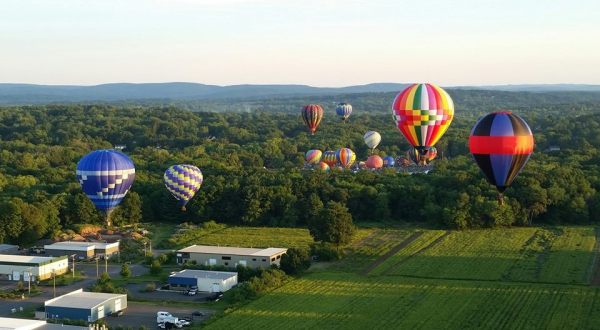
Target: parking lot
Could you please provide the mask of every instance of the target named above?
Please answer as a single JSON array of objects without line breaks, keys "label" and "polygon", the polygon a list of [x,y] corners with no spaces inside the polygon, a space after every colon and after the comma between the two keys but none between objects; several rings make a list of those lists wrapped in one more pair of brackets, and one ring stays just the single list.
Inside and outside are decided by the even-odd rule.
[{"label": "parking lot", "polygon": [[[150,329],[156,328],[156,313],[159,311],[168,311],[176,317],[193,317],[193,324],[196,325],[211,316],[214,311],[207,309],[188,307],[158,306],[135,302],[129,302],[124,314],[119,317],[106,317],[105,319],[108,325],[112,327],[118,326],[131,327],[135,329],[144,326]],[[192,313],[198,311],[204,314],[204,316],[193,316]]]}]

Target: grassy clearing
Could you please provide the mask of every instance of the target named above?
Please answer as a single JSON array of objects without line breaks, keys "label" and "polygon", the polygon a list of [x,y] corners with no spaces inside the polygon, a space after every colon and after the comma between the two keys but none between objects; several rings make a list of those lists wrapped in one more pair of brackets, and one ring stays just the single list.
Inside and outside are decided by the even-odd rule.
[{"label": "grassy clearing", "polygon": [[530,328],[557,329],[592,329],[600,325],[600,300],[597,289],[564,286],[559,288],[548,285],[538,285],[534,287],[525,284],[416,279],[392,277],[366,277],[348,273],[315,273],[295,281],[251,303],[243,308],[232,311],[209,325],[208,329],[266,329],[273,328],[308,329],[362,329],[366,328],[381,329],[385,328],[464,329],[473,328],[496,329],[526,329]]},{"label": "grassy clearing", "polygon": [[230,227],[223,225],[207,228],[195,228],[182,231],[174,235],[169,239],[169,243],[174,247],[179,248],[195,244],[247,247],[256,247],[260,248],[273,247],[303,247],[307,248],[313,241],[307,229],[297,228],[250,227]]}]

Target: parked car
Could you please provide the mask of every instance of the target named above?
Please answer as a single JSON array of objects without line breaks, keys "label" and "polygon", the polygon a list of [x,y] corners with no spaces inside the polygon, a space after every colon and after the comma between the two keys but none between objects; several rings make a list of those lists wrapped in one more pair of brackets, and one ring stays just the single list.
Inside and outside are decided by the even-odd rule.
[{"label": "parked car", "polygon": [[194,311],[192,314],[192,316],[204,316],[205,314],[203,312],[199,311]]},{"label": "parked car", "polygon": [[119,317],[123,315],[125,313],[121,310],[116,312],[115,312],[111,314],[110,315],[110,316],[115,317]]},{"label": "parked car", "polygon": [[207,300],[205,301],[218,301],[223,297],[223,293],[221,292],[216,292],[214,293],[213,293],[205,299]]}]

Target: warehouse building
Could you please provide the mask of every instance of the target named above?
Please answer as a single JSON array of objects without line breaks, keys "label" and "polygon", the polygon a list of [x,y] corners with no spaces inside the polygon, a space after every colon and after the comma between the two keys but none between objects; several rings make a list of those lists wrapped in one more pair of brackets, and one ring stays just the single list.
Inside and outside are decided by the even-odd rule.
[{"label": "warehouse building", "polygon": [[110,257],[119,252],[119,242],[110,243],[88,242],[64,241],[66,242],[59,242],[44,246],[46,254],[51,256],[64,255],[76,255],[77,259],[84,260],[92,259],[95,257],[101,257],[99,258]]},{"label": "warehouse building", "polygon": [[29,276],[32,276],[31,281],[44,280],[52,277],[52,274],[59,275],[66,273],[68,270],[68,260],[66,256],[54,258],[50,257],[11,255],[0,254],[0,279],[6,279],[16,281],[22,280],[25,281],[30,281]]},{"label": "warehouse building", "polygon": [[14,318],[0,317],[0,330],[89,330],[88,326],[75,326],[59,324],[54,324],[48,323],[43,320],[38,320],[26,319]]},{"label": "warehouse building", "polygon": [[4,244],[0,244],[0,254],[17,254],[19,250],[19,247],[16,245]]},{"label": "warehouse building", "polygon": [[194,270],[186,269],[169,276],[168,282],[171,287],[175,289],[179,288],[184,289],[188,289],[193,286],[197,286],[198,291],[207,292],[224,292],[230,289],[238,283],[238,274],[234,272],[208,271],[204,270]]},{"label": "warehouse building", "polygon": [[81,320],[89,322],[94,322],[107,316],[126,309],[127,305],[127,294],[115,294],[91,292],[84,292],[80,289],[44,302],[47,319],[58,319]]},{"label": "warehouse building", "polygon": [[199,265],[214,266],[219,265],[227,267],[236,267],[239,265],[252,268],[268,268],[272,265],[279,265],[281,257],[288,250],[284,248],[268,248],[264,249],[250,248],[228,247],[197,245],[193,245],[177,251],[177,263],[182,264],[188,262],[194,262]]}]

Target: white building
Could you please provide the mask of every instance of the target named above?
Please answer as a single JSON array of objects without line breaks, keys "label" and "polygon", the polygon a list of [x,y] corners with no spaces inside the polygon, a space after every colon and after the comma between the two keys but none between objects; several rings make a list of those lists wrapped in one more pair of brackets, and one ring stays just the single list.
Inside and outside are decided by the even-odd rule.
[{"label": "white building", "polygon": [[197,286],[199,291],[208,292],[224,292],[230,289],[238,283],[238,277],[236,272],[209,271],[184,269],[184,270],[170,276],[168,282],[172,288],[188,288],[192,286]]},{"label": "white building", "polygon": [[25,281],[29,281],[30,273],[32,277],[31,280],[44,280],[52,277],[52,274],[59,275],[66,273],[68,270],[68,260],[66,256],[54,258],[50,257],[11,255],[0,254],[0,278],[16,281],[22,280]]}]

